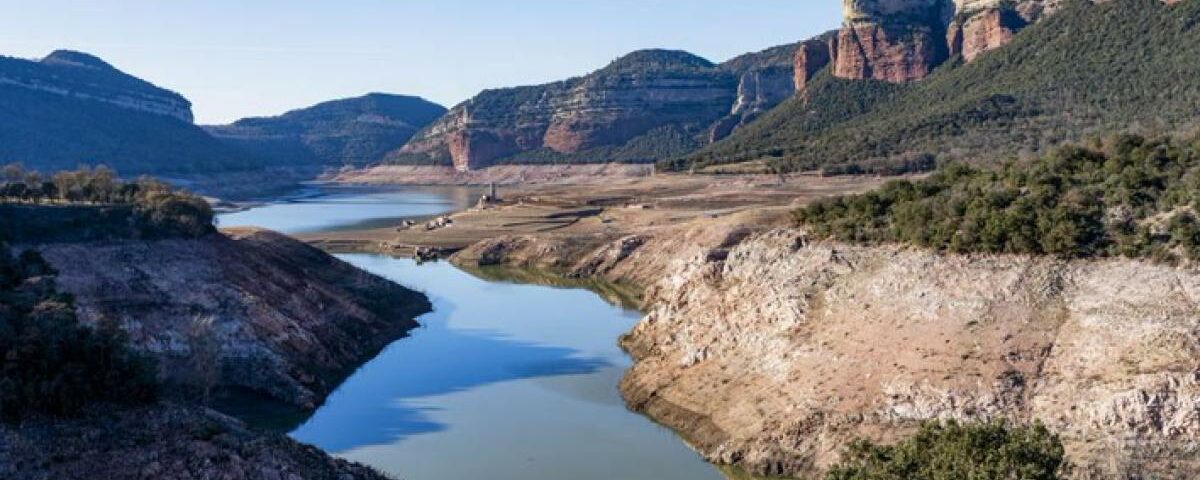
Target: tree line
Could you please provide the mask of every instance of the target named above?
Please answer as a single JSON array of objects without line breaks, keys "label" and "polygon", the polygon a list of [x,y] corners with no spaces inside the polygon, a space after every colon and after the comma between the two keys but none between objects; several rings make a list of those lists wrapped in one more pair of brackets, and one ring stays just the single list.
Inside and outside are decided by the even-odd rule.
[{"label": "tree line", "polygon": [[0,203],[42,205],[129,206],[137,220],[137,226],[147,234],[172,236],[179,235],[197,237],[212,232],[214,214],[208,202],[201,197],[174,188],[163,182],[144,176],[132,181],[122,181],[114,170],[104,167],[82,167],[73,171],[63,171],[47,176],[35,171],[29,171],[17,164],[11,164],[0,169]]},{"label": "tree line", "polygon": [[1041,158],[1029,161],[1011,161],[995,169],[952,164],[921,180],[896,180],[866,194],[837,197],[816,202],[794,212],[796,220],[814,236],[861,243],[902,243],[951,252],[1038,254],[1072,257],[1117,256],[1148,258],[1169,263],[1200,260],[1200,139],[1189,141],[1124,135],[1082,146],[1064,146]]}]

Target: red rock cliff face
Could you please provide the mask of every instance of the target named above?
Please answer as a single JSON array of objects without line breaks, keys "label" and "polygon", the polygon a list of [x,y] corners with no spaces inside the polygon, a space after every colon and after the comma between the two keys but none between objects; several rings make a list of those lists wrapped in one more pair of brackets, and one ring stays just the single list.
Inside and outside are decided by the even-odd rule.
[{"label": "red rock cliff face", "polygon": [[871,79],[897,83],[902,83],[921,79],[927,76],[948,57],[939,31],[923,26],[892,26],[873,24],[846,26],[839,34],[835,76],[848,79]]},{"label": "red rock cliff face", "polygon": [[[961,55],[969,62],[985,52],[1007,45],[1020,30],[1057,9],[1059,0],[844,0],[845,22],[839,33],[833,55],[834,73],[842,79],[871,79],[897,83],[919,80],[927,76],[938,66],[952,56]],[[801,70],[804,62],[813,62],[808,56],[797,56],[797,71]],[[801,84],[803,79],[798,74],[797,85]]]},{"label": "red rock cliff face", "polygon": [[989,9],[964,19],[957,19],[951,24],[948,34],[948,41],[951,55],[962,55],[966,61],[971,61],[986,52],[1003,46],[1011,42],[1016,33],[1027,25],[1027,21],[1019,16],[1014,10]]},{"label": "red rock cliff face", "polygon": [[953,11],[953,5],[947,0],[844,0],[846,21],[838,35],[834,63],[834,74],[841,78],[852,79],[871,79],[897,83],[922,79],[948,58],[945,37],[945,28]]},{"label": "red rock cliff face", "polygon": [[[736,59],[737,68],[717,65],[685,52],[654,50],[635,52],[588,76],[544,85],[487,91],[451,110],[447,115],[416,135],[407,145],[387,158],[391,163],[428,163],[451,164],[459,171],[477,170],[522,153],[587,157],[590,151],[604,147],[618,148],[660,130],[670,130],[701,144],[713,123],[732,116],[730,130],[753,114],[770,108],[792,95],[792,45],[778,48],[782,54],[768,56],[785,60],[771,63],[766,55],[750,55]],[[572,161],[608,161],[606,150],[597,150],[596,158],[572,158]]]},{"label": "red rock cliff face", "polygon": [[838,36],[834,34],[809,40],[802,42],[796,50],[794,72],[794,84],[796,92],[803,92],[815,74],[830,64],[833,60],[838,47]]}]

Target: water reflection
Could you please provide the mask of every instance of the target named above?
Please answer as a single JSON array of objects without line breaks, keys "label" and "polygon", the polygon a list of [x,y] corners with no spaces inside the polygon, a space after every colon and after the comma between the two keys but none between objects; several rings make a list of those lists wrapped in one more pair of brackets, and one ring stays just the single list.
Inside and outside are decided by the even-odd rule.
[{"label": "water reflection", "polygon": [[544,346],[508,339],[498,332],[452,330],[448,325],[458,309],[448,297],[434,297],[435,312],[421,318],[423,328],[415,334],[417,341],[401,341],[394,344],[355,374],[314,417],[292,433],[293,437],[337,453],[361,446],[397,442],[410,436],[442,431],[448,426],[434,421],[428,413],[434,408],[412,400],[464,391],[499,382],[542,377],[589,374],[612,364],[602,359],[578,357],[576,351],[566,348]]},{"label": "water reflection", "polygon": [[718,479],[720,474],[666,430],[625,409],[615,386],[630,361],[616,345],[616,338],[635,323],[639,314],[610,305],[588,291],[485,281],[444,263],[417,266],[414,262],[373,255],[343,255],[344,260],[424,292],[433,300],[435,312],[420,319],[425,327],[392,345],[343,384],[322,408],[291,434],[297,439],[407,479],[473,478],[510,479]]},{"label": "water reflection", "polygon": [[478,198],[480,188],[441,186],[392,188],[374,187],[350,187],[328,186],[306,190],[289,199],[261,207],[223,215],[219,217],[220,227],[254,226],[286,233],[305,233],[391,226],[401,219],[438,215],[465,208]]},{"label": "water reflection", "polygon": [[[616,384],[630,362],[615,342],[640,318],[636,312],[611,305],[589,291],[510,283],[502,280],[535,281],[532,277],[492,271],[480,278],[441,262],[419,266],[411,261],[371,255],[343,255],[348,262],[428,294],[436,311],[419,319],[424,327],[394,344],[354,374],[330,396],[326,404],[306,419],[272,407],[265,413],[245,408],[246,417],[259,417],[274,425],[287,425],[294,437],[340,456],[364,463],[397,477],[413,480],[478,478],[524,480],[548,479],[599,480],[625,479],[682,480],[719,479],[723,477],[669,431],[625,409]],[[408,188],[389,190],[336,190],[322,197],[304,199],[221,216],[221,226],[258,226],[290,233],[390,225],[398,218],[439,214],[469,204],[479,192],[463,189]],[[626,304],[637,300],[620,286],[585,285]]]}]

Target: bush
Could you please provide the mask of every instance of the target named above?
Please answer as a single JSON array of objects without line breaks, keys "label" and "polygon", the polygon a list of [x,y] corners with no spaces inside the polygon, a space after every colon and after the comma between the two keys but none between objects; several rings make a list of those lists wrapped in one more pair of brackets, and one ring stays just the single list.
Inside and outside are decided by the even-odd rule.
[{"label": "bush", "polygon": [[997,169],[985,169],[957,164],[948,165],[924,180],[895,180],[867,194],[830,198],[795,211],[797,221],[818,237],[865,243],[903,243],[950,252],[1048,254],[1069,257],[1109,256],[1154,257],[1173,262],[1181,259],[1200,260],[1200,225],[1196,218],[1200,201],[1200,152],[1195,145],[1167,139],[1149,140],[1134,135],[1113,138],[1096,150],[1068,145],[1038,160],[1008,163]]},{"label": "bush", "polygon": [[129,349],[123,332],[113,323],[105,323],[95,328],[82,325],[76,317],[72,298],[55,291],[52,281],[53,271],[36,252],[27,251],[15,259],[10,256],[7,246],[0,244],[0,419],[11,421],[33,414],[72,415],[94,402],[137,404],[154,400],[157,393],[156,370],[152,362]]},{"label": "bush", "polygon": [[[186,192],[172,189],[169,185],[145,176],[131,182],[121,182],[114,171],[102,166],[94,169],[85,167],[75,171],[60,172],[49,178],[43,178],[38,172],[27,172],[18,165],[8,165],[2,169],[3,183],[0,183],[0,203],[16,203],[32,205],[116,207],[128,208],[133,219],[129,222],[139,236],[147,238],[174,237],[198,237],[212,232],[214,213],[206,200]],[[41,226],[25,225],[28,230]],[[51,221],[53,215],[46,215],[47,221]]]},{"label": "bush", "polygon": [[841,463],[833,467],[826,477],[827,480],[1009,480],[1057,480],[1068,469],[1064,457],[1064,449],[1060,440],[1040,424],[1030,427],[1012,427],[1000,422],[966,425],[953,422],[943,423],[931,422],[923,425],[915,435],[892,446],[880,446],[866,440],[860,440],[851,444]]}]

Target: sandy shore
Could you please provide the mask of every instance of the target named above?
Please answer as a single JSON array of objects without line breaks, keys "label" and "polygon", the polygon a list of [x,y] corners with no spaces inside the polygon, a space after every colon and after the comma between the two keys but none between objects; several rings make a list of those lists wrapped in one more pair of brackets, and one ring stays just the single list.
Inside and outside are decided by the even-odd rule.
[{"label": "sandy shore", "polygon": [[453,252],[487,239],[505,235],[527,235],[569,237],[580,242],[599,244],[622,235],[707,219],[716,219],[753,210],[762,210],[763,221],[785,221],[790,207],[831,195],[862,191],[879,185],[884,180],[870,177],[844,177],[794,176],[784,179],[777,176],[722,176],[661,174],[652,176],[578,176],[572,181],[501,186],[499,201],[449,215],[451,226],[429,230],[422,223],[407,229],[399,225],[382,228],[297,235],[300,239],[334,252],[378,252],[407,256],[420,246]]}]

